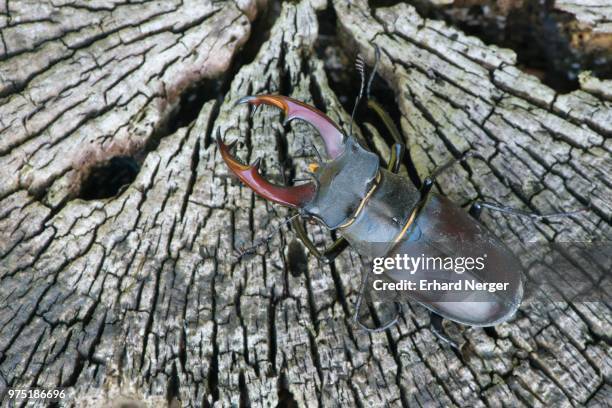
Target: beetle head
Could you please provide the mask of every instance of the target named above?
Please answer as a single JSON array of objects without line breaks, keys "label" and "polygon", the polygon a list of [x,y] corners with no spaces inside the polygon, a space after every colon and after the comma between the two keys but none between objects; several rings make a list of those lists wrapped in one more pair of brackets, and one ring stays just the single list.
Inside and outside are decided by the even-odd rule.
[{"label": "beetle head", "polygon": [[264,198],[299,210],[302,215],[320,220],[330,229],[334,229],[346,222],[353,214],[375,181],[379,165],[378,156],[362,147],[352,135],[345,136],[338,126],[328,117],[317,109],[296,100],[287,97],[274,95],[260,95],[241,98],[237,103],[246,103],[256,106],[263,104],[277,107],[285,112],[286,122],[295,119],[301,119],[309,123],[318,130],[324,141],[328,160],[313,167],[313,181],[301,185],[290,187],[277,186],[266,181],[258,172],[259,158],[250,167],[241,163],[230,154],[231,147],[222,142],[219,135],[217,141],[222,157],[232,172],[243,182]]}]

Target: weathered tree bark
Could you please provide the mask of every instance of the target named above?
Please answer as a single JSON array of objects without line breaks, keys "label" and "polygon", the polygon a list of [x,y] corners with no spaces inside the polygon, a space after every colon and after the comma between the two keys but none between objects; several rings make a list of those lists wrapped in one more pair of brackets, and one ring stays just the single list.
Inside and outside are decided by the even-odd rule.
[{"label": "weathered tree bark", "polygon": [[530,0],[414,0],[419,12],[434,18],[447,20],[469,32],[476,33],[486,43],[491,43],[513,49],[517,54],[518,67],[541,79],[543,83],[558,91],[565,93],[579,88],[578,74],[590,71],[593,77],[606,78],[610,79],[612,75],[612,3],[607,0],[556,0],[552,1]]},{"label": "weathered tree bark", "polygon": [[597,36],[612,35],[612,4],[604,0],[574,1],[576,0],[557,0],[553,6],[557,9],[569,13],[575,16],[576,20],[581,24],[592,31],[592,35]]},{"label": "weathered tree bark", "polygon": [[[424,20],[408,5],[371,9],[366,1],[305,1],[268,5],[270,11],[253,23],[267,5],[262,2],[100,2],[4,2],[0,19],[0,134],[0,396],[9,387],[67,388],[66,405],[85,406],[134,402],[147,406],[274,405],[279,404],[319,405],[602,406],[610,403],[612,317],[607,303],[546,300],[550,293],[538,290],[511,321],[489,330],[449,325],[449,332],[466,342],[461,355],[439,344],[430,330],[427,311],[419,305],[407,306],[400,326],[372,336],[355,330],[350,321],[363,267],[358,256],[348,251],[331,265],[318,264],[285,228],[249,259],[236,259],[234,250],[266,236],[289,212],[261,200],[230,176],[213,143],[215,134],[242,141],[237,154],[246,162],[263,155],[266,176],[280,182],[301,175],[308,165],[308,144],[317,142],[315,131],[301,122],[282,126],[278,112],[269,108],[250,116],[247,108],[232,106],[239,96],[266,92],[286,94],[318,106],[347,131],[349,117],[328,81],[323,59],[315,52],[321,11],[333,7],[346,50],[358,50],[372,64],[374,43],[382,50],[380,73],[395,95],[396,119],[411,152],[406,164],[421,179],[447,160],[473,148],[483,155],[438,178],[437,189],[462,205],[478,198],[542,212],[591,206],[590,213],[555,223],[532,222],[501,214],[483,214],[483,222],[520,253],[519,240],[560,241],[593,237],[609,240],[612,217],[611,151],[612,113],[610,82],[585,78],[583,89],[562,96],[516,68],[514,52],[487,45],[438,21]],[[116,170],[128,174],[140,164],[136,178],[127,186],[101,191]],[[384,154],[384,140],[371,126],[360,126],[359,135]],[[608,280],[606,267],[584,271],[586,281]],[[329,234],[316,226],[310,230],[317,245],[329,242]],[[539,271],[525,255],[528,272]]]}]

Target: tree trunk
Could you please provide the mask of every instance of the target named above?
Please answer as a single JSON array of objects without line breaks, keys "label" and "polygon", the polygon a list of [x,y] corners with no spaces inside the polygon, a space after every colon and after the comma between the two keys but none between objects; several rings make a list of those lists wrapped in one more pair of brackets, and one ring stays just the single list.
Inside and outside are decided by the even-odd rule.
[{"label": "tree trunk", "polygon": [[[240,96],[262,93],[286,94],[319,107],[348,132],[347,93],[353,98],[357,89],[339,89],[333,73],[351,70],[325,41],[338,41],[352,59],[358,50],[372,67],[376,43],[382,52],[379,71],[385,83],[374,90],[400,128],[410,151],[403,170],[416,180],[424,178],[440,165],[468,150],[477,150],[485,159],[471,159],[439,177],[436,189],[462,205],[482,199],[532,211],[548,212],[590,206],[590,213],[555,223],[533,222],[503,214],[483,213],[483,222],[518,252],[521,240],[557,241],[611,237],[612,97],[610,81],[584,77],[583,89],[560,95],[517,68],[514,52],[488,45],[440,22],[424,19],[408,4],[371,9],[366,1],[305,1],[266,5],[263,1],[165,2],[30,2],[23,0],[0,3],[0,134],[0,399],[8,388],[66,388],[66,406],[102,406],[132,402],[138,406],[331,405],[594,406],[610,404],[612,318],[607,302],[546,301],[547,292],[537,290],[511,321],[487,330],[448,324],[449,333],[466,343],[460,354],[435,341],[426,309],[414,303],[404,308],[402,323],[384,333],[368,335],[354,328],[351,319],[363,268],[358,254],[347,251],[329,266],[316,262],[285,226],[253,255],[238,258],[235,251],[265,238],[290,212],[266,202],[231,177],[213,142],[218,133],[226,140],[240,140],[236,154],[247,163],[262,155],[266,177],[283,184],[303,175],[311,158],[310,143],[318,143],[315,131],[303,123],[282,124],[278,111],[268,107],[251,116],[248,107],[233,107]],[[384,156],[389,151],[384,136],[360,120],[357,135]],[[331,239],[321,227],[310,227],[311,238],[322,247]],[[605,281],[609,269],[584,270],[585,280]]]}]

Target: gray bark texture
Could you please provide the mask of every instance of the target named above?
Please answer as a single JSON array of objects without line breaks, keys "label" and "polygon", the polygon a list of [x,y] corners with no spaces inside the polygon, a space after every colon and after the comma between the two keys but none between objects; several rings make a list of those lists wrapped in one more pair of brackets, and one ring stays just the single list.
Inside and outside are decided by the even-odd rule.
[{"label": "gray bark texture", "polygon": [[[316,52],[322,15],[336,14],[337,34],[349,56],[360,52],[371,67],[376,43],[383,54],[378,71],[395,97],[385,100],[410,150],[404,170],[422,179],[443,163],[469,150],[477,150],[484,158],[471,158],[439,177],[435,189],[464,206],[478,198],[541,213],[591,206],[589,213],[552,223],[483,212],[483,222],[518,253],[521,241],[559,242],[592,238],[609,239],[612,219],[612,87],[610,81],[584,76],[580,90],[560,95],[516,67],[515,52],[487,45],[439,21],[423,19],[410,4],[374,8],[364,0],[304,0],[273,5],[258,1],[0,0],[0,375],[0,405],[8,404],[7,388],[66,388],[67,395],[60,406],[379,406],[608,406],[612,398],[612,317],[607,302],[574,302],[536,289],[512,320],[488,330],[447,324],[448,332],[465,343],[460,354],[435,340],[425,307],[407,304],[400,324],[384,333],[368,334],[354,328],[351,319],[363,268],[360,258],[349,250],[328,266],[308,255],[290,228],[284,227],[250,257],[236,258],[235,250],[264,238],[291,213],[280,206],[269,204],[231,177],[213,142],[218,131],[227,140],[240,140],[236,154],[247,163],[262,155],[265,176],[281,184],[303,175],[311,158],[307,145],[318,140],[315,131],[303,122],[282,123],[278,111],[266,107],[251,117],[248,107],[233,107],[236,99],[247,94],[282,93],[317,106],[348,132],[349,116],[325,69],[335,57]],[[118,176],[99,172],[120,160],[140,167],[132,182],[109,195],[91,180]],[[362,125],[355,132],[386,159],[388,143],[373,126]],[[605,267],[581,270],[583,281],[610,283]],[[322,248],[332,240],[327,230],[310,225],[311,238]],[[524,255],[527,273],[538,273],[538,263]]]},{"label": "gray bark texture", "polygon": [[555,3],[555,9],[566,12],[574,16],[579,24],[592,30],[592,35],[608,35],[612,34],[612,5],[609,1],[603,0],[589,0],[585,1],[575,0],[557,0]]}]

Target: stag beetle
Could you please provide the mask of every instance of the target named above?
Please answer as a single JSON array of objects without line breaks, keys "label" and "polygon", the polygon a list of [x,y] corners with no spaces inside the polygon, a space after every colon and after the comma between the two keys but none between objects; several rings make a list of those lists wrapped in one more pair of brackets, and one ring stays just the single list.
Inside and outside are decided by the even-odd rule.
[{"label": "stag beetle", "polygon": [[[322,137],[329,160],[320,162],[313,166],[312,180],[304,184],[288,187],[271,184],[258,173],[259,159],[249,166],[239,161],[230,154],[233,144],[226,146],[218,132],[217,143],[221,156],[231,171],[244,183],[265,199],[296,209],[302,218],[313,219],[342,236],[328,249],[321,254],[308,237],[301,221],[294,218],[293,226],[306,247],[320,260],[330,262],[349,245],[361,254],[391,256],[396,254],[460,256],[477,251],[488,255],[487,268],[459,275],[454,272],[437,271],[442,280],[449,282],[470,278],[483,282],[497,282],[503,279],[509,286],[503,297],[496,293],[487,293],[474,300],[468,292],[460,301],[427,291],[411,291],[408,297],[430,310],[432,328],[437,337],[456,349],[458,344],[447,336],[442,326],[443,319],[471,326],[492,326],[508,320],[515,314],[523,299],[523,281],[521,265],[509,249],[477,220],[483,208],[536,218],[569,215],[574,213],[561,213],[540,215],[482,202],[473,204],[468,212],[445,197],[431,191],[436,176],[458,162],[475,154],[468,153],[442,166],[424,180],[419,190],[407,177],[398,174],[405,148],[397,129],[384,109],[369,97],[369,91],[380,55],[376,48],[376,62],[366,87],[363,60],[358,60],[357,66],[361,74],[361,86],[352,117],[366,88],[369,106],[381,119],[396,140],[387,168],[381,167],[378,156],[361,145],[350,131],[348,136],[327,116],[315,108],[289,97],[277,95],[246,96],[238,100],[237,104],[274,106],[284,112],[286,122],[296,119],[304,120],[316,128]],[[363,279],[355,313],[355,322],[368,331],[382,331],[396,323],[401,313],[401,304],[396,301],[396,316],[388,322],[373,328],[361,323],[359,314],[368,274]],[[414,275],[394,268],[385,272],[385,279],[389,281],[414,280]]]}]

